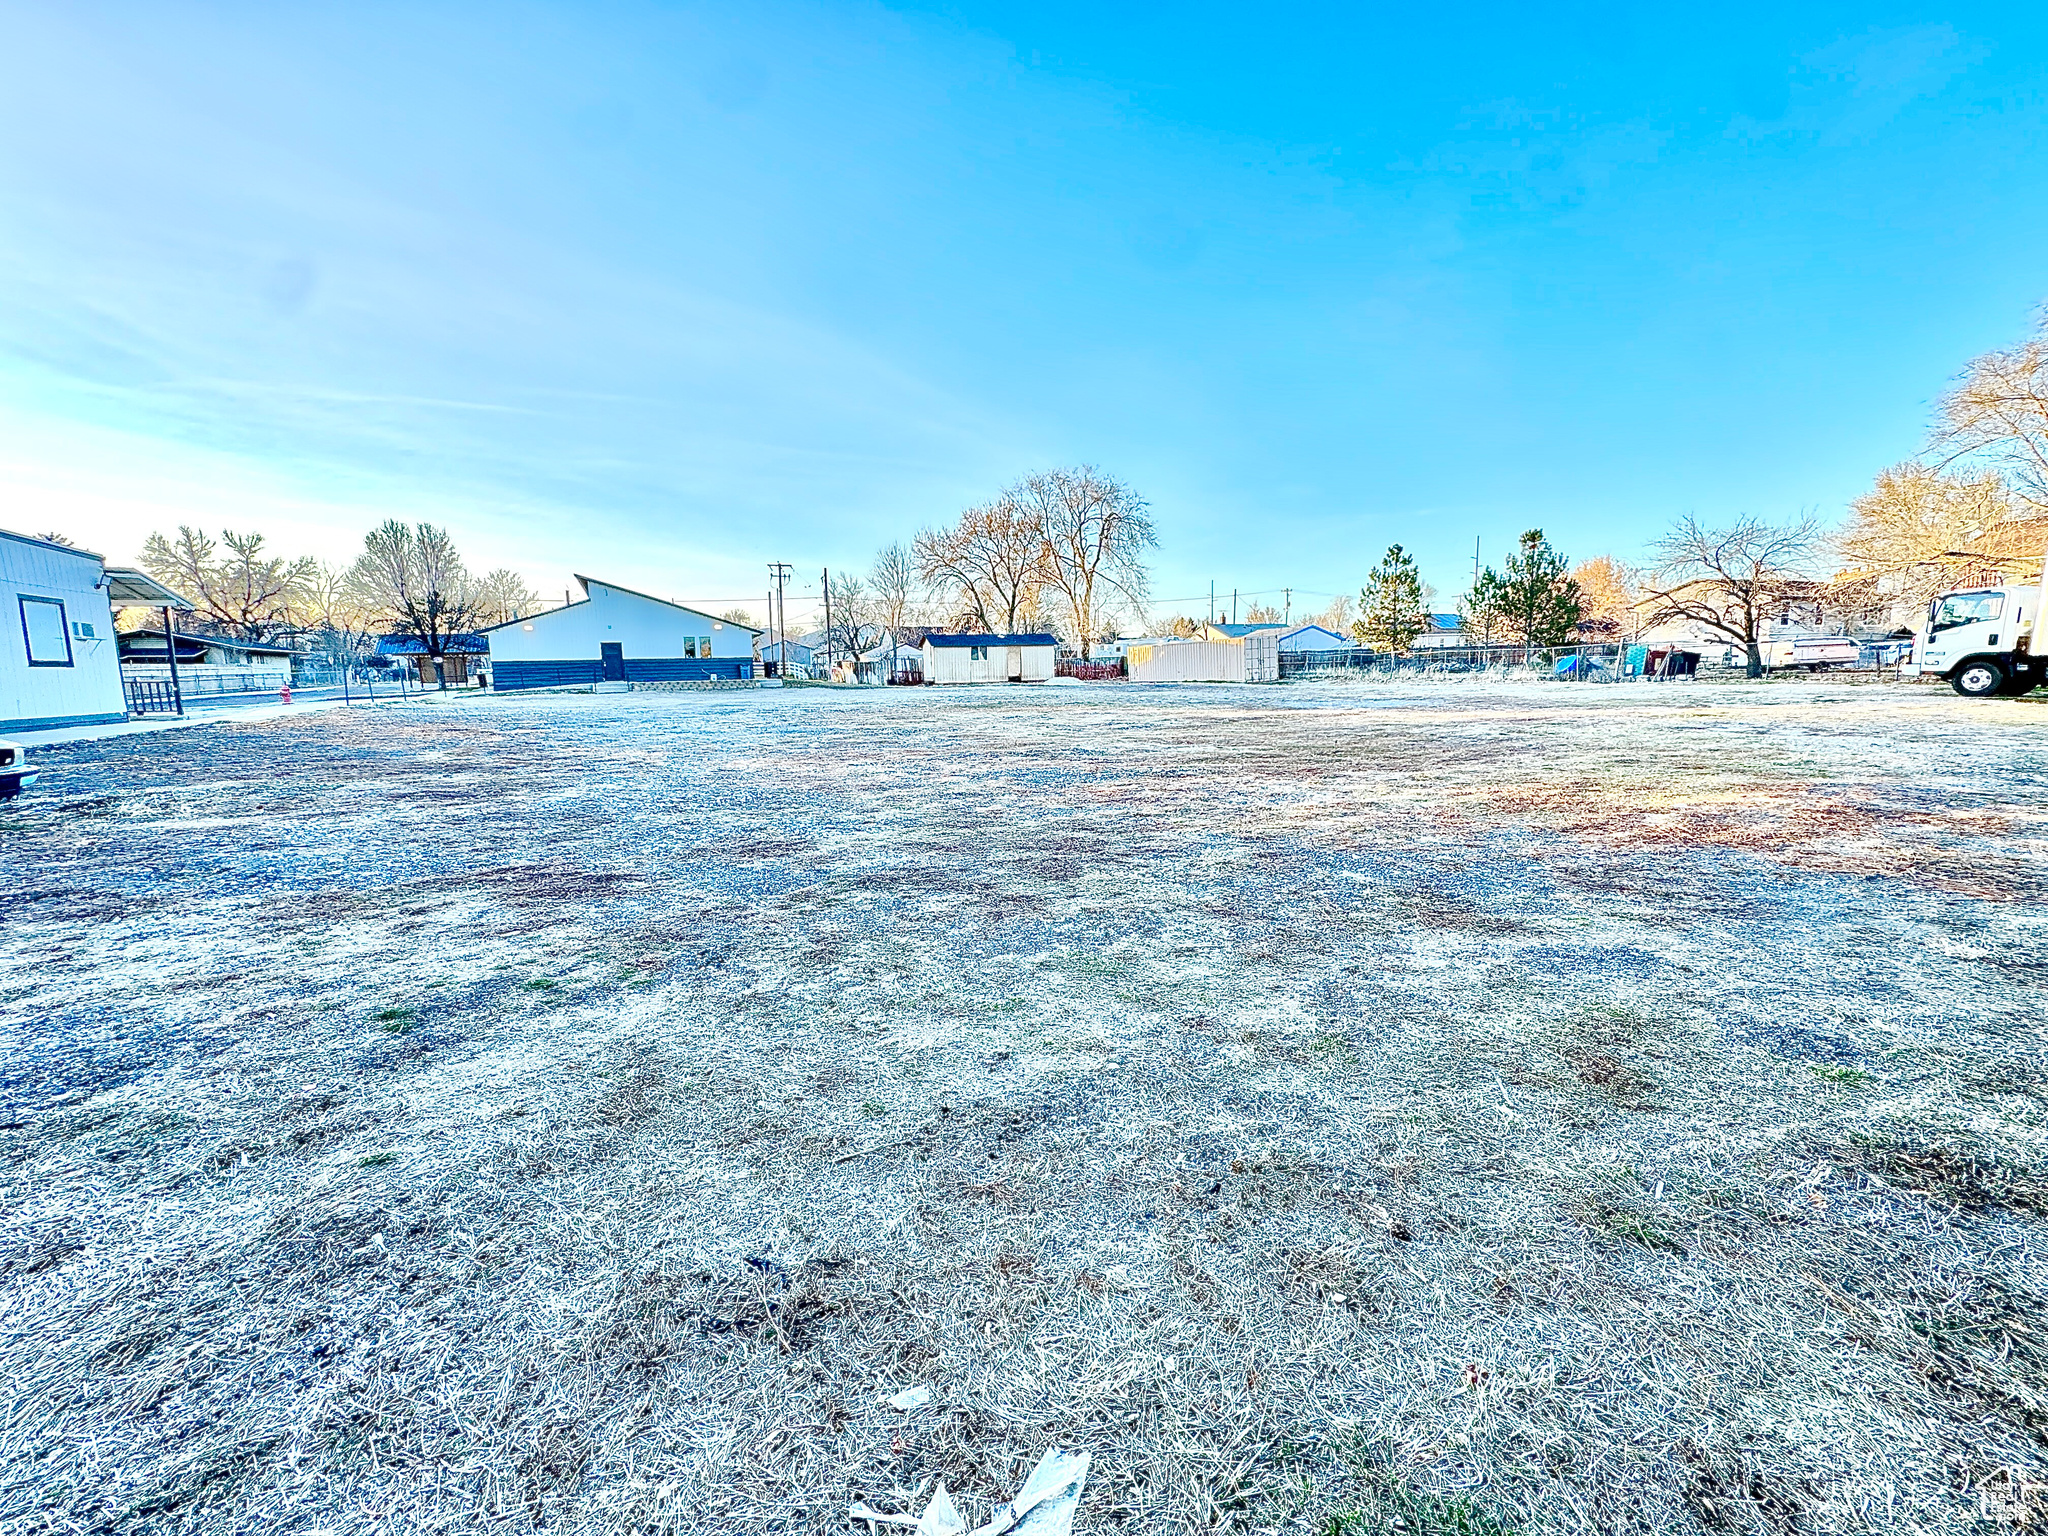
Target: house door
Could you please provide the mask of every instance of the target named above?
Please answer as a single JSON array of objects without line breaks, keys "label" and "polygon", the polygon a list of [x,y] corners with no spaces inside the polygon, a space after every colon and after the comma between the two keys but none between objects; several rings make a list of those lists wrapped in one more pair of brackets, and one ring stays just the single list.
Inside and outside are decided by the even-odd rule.
[{"label": "house door", "polygon": [[1023,680],[1023,663],[1022,648],[1017,646],[1007,647],[1006,658],[1006,672],[1009,681],[1018,682]]},{"label": "house door", "polygon": [[606,642],[601,644],[602,672],[603,680],[608,682],[625,680],[625,670],[621,643]]}]

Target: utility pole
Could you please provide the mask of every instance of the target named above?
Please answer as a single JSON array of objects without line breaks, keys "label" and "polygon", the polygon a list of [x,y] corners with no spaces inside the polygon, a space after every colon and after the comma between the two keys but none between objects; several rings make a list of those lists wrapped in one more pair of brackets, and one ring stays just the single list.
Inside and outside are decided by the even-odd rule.
[{"label": "utility pole", "polygon": [[1238,590],[1233,588],[1232,597],[1231,622],[1234,627],[1238,621]]},{"label": "utility pole", "polygon": [[779,562],[768,562],[767,568],[774,586],[770,594],[770,617],[771,629],[777,637],[776,656],[777,677],[786,676],[788,671],[788,642],[783,592],[784,586],[793,569],[789,563]]},{"label": "utility pole", "polygon": [[1208,612],[1204,623],[1214,624],[1216,616],[1215,593],[1215,584],[1212,578],[1210,585]]},{"label": "utility pole", "polygon": [[1283,623],[1291,626],[1291,588],[1284,588],[1284,612]]},{"label": "utility pole", "polygon": [[1480,537],[1475,535],[1475,550],[1473,564],[1473,589],[1476,590],[1480,572]]},{"label": "utility pole", "polygon": [[833,648],[829,579],[829,568],[825,568],[822,574],[823,596],[825,618],[824,639],[828,680],[830,680]]}]

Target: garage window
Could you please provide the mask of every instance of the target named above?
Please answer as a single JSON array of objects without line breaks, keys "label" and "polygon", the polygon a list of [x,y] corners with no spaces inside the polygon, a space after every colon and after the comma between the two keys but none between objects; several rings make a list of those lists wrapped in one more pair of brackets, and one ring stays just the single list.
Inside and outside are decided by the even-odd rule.
[{"label": "garage window", "polygon": [[55,599],[23,595],[19,599],[22,628],[29,666],[71,667],[73,662],[63,602]]},{"label": "garage window", "polygon": [[969,661],[987,661],[989,648],[985,646],[970,646],[969,651]]}]

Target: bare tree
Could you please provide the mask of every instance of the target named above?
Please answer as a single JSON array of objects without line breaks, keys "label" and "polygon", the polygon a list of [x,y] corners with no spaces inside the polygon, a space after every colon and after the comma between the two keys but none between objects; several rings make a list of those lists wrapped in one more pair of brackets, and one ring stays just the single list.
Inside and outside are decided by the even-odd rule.
[{"label": "bare tree", "polygon": [[719,616],[722,621],[749,629],[757,629],[750,610],[735,606],[722,612]]},{"label": "bare tree", "polygon": [[866,581],[867,590],[878,618],[893,634],[915,622],[919,580],[917,561],[901,542],[893,542],[878,550]]},{"label": "bare tree", "polygon": [[540,610],[543,605],[541,598],[516,571],[502,567],[492,571],[478,581],[475,588],[479,625],[486,628],[522,619]]},{"label": "bare tree", "polygon": [[298,630],[310,638],[316,650],[337,666],[351,666],[361,655],[375,629],[377,614],[353,567],[321,563],[305,585],[294,615]]},{"label": "bare tree", "polygon": [[1023,616],[1035,613],[1038,594],[1046,579],[1044,530],[1032,510],[1007,493],[993,501],[964,512],[954,528],[920,532],[911,549],[921,579],[941,594],[954,620],[984,632],[1013,633]]},{"label": "bare tree", "polygon": [[1690,622],[1744,646],[1748,677],[1763,675],[1761,637],[1765,626],[1792,601],[1810,596],[1814,585],[1803,569],[1821,542],[1822,532],[1814,518],[1804,517],[1789,525],[1776,526],[1745,518],[1721,528],[1708,528],[1688,513],[1654,547],[1661,562],[1646,599],[1650,609],[1645,623]]},{"label": "bare tree", "polygon": [[175,541],[153,533],[144,543],[140,565],[150,576],[193,598],[199,623],[228,637],[245,642],[268,642],[296,632],[307,593],[319,575],[319,564],[308,556],[295,560],[263,555],[264,535],[224,530],[220,544],[193,527],[180,526]]},{"label": "bare tree", "polygon": [[1316,625],[1339,635],[1348,635],[1354,618],[1355,601],[1350,595],[1338,595],[1323,609],[1306,617],[1303,622]]},{"label": "bare tree", "polygon": [[824,626],[824,645],[828,651],[856,662],[882,645],[889,632],[867,583],[857,576],[840,576],[831,581],[829,622]]},{"label": "bare tree", "polygon": [[353,577],[378,614],[398,633],[417,640],[433,665],[442,689],[448,685],[443,662],[454,636],[475,629],[482,614],[477,591],[447,531],[424,522],[413,526],[391,519],[366,537],[365,549],[353,569]]},{"label": "bare tree", "polygon": [[2048,306],[2036,316],[2033,332],[2015,346],[1974,358],[1942,400],[1930,447],[1941,469],[1965,457],[1977,457],[2007,468],[2013,492],[2039,511],[2048,512]]},{"label": "bare tree", "polygon": [[1084,661],[1110,610],[1121,604],[1141,613],[1149,582],[1143,556],[1157,543],[1146,502],[1127,486],[1090,465],[1030,475],[1008,494],[1038,527],[1044,544],[1039,580],[1047,591],[1057,593]]}]

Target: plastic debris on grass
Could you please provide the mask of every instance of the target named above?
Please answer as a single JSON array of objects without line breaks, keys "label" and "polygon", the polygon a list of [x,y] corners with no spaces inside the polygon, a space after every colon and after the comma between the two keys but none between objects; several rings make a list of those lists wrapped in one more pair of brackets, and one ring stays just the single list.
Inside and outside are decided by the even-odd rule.
[{"label": "plastic debris on grass", "polygon": [[852,1519],[867,1522],[871,1530],[884,1526],[912,1528],[918,1536],[1070,1536],[1091,1459],[1086,1452],[1068,1452],[1055,1447],[1046,1450],[1012,1503],[998,1507],[989,1521],[971,1531],[942,1481],[921,1515],[882,1512],[857,1501],[850,1509]]}]

